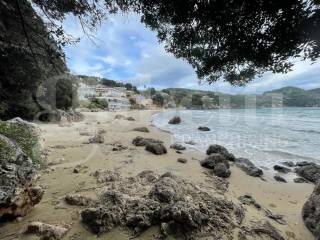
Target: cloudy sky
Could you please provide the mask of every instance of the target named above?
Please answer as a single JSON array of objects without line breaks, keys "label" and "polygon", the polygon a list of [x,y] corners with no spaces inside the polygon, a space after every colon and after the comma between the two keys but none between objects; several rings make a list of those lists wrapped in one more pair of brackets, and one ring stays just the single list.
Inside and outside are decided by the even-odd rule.
[{"label": "cloudy sky", "polygon": [[96,32],[96,38],[94,41],[84,36],[79,22],[69,17],[64,24],[65,29],[74,36],[83,38],[80,43],[66,47],[67,63],[72,73],[79,74],[102,77],[119,81],[130,82],[141,88],[148,87],[154,87],[158,89],[173,87],[198,89],[202,89],[232,93],[260,93],[269,90],[287,86],[296,86],[308,89],[320,87],[320,62],[312,65],[307,62],[298,62],[292,72],[285,75],[268,73],[264,74],[262,78],[258,78],[254,81],[245,87],[233,87],[224,82],[220,82],[210,85],[199,82],[193,68],[186,62],[176,58],[171,54],[165,51],[163,45],[159,44],[155,33],[148,29],[141,23],[138,15],[133,14],[127,15],[120,14],[109,17]]}]

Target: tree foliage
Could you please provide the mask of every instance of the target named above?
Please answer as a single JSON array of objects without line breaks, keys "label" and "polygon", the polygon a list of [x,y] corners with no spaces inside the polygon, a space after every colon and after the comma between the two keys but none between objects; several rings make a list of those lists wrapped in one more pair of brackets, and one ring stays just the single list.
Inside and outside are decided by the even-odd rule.
[{"label": "tree foliage", "polygon": [[319,58],[320,52],[320,6],[313,0],[283,0],[279,1],[263,0],[246,1],[224,0],[212,0],[208,1],[196,0],[176,0],[172,1],[164,0],[123,0],[119,1],[105,0],[103,6],[99,5],[100,1],[72,0],[63,3],[58,0],[47,1],[33,0],[44,12],[56,21],[61,21],[67,13],[71,13],[80,18],[85,20],[89,29],[95,26],[107,15],[119,11],[125,12],[134,11],[141,14],[141,20],[150,28],[158,33],[159,40],[164,42],[167,50],[179,58],[187,60],[195,69],[200,79],[204,79],[211,83],[222,78],[234,85],[243,85],[250,81],[256,76],[268,71],[276,73],[286,73],[292,68],[293,64],[292,58],[298,57],[303,60],[308,59],[314,61]]}]

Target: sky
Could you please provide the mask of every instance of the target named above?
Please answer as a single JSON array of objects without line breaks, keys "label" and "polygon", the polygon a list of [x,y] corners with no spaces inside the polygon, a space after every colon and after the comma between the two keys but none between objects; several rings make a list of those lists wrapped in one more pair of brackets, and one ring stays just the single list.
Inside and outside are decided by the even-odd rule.
[{"label": "sky", "polygon": [[306,62],[297,61],[292,71],[286,74],[279,74],[265,73],[261,78],[257,78],[245,87],[233,87],[229,84],[222,81],[209,85],[204,82],[200,82],[197,77],[193,68],[184,60],[175,58],[173,55],[165,51],[164,45],[159,43],[156,36],[156,33],[147,28],[140,21],[139,15],[135,14],[118,14],[110,16],[106,21],[104,21],[94,34],[95,38],[93,39],[86,37],[83,33],[80,23],[72,17],[68,17],[64,23],[64,27],[67,32],[76,37],[80,37],[81,41],[74,45],[70,45],[65,48],[67,64],[72,73],[101,77],[123,82],[128,82],[135,85],[140,89],[147,87],[154,87],[159,90],[165,88],[173,87],[217,91],[236,94],[237,93],[259,93],[287,86],[294,86],[309,89],[320,87],[320,61],[314,64]]}]

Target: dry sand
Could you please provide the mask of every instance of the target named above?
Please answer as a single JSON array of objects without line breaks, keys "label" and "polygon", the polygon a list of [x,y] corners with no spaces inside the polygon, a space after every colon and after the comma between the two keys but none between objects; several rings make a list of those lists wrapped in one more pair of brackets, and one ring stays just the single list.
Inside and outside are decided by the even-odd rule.
[{"label": "dry sand", "polygon": [[[42,172],[39,183],[46,188],[43,199],[29,215],[15,222],[3,224],[0,228],[0,239],[34,239],[33,236],[19,235],[30,221],[41,221],[47,223],[73,223],[72,229],[64,239],[96,239],[96,236],[87,231],[80,221],[80,215],[81,208],[66,205],[63,200],[67,193],[77,193],[94,197],[99,193],[100,187],[90,174],[98,169],[107,169],[116,170],[124,176],[133,176],[144,170],[152,170],[159,173],[164,173],[169,171],[193,181],[197,184],[211,188],[213,187],[212,178],[206,174],[207,170],[199,166],[199,160],[205,158],[205,154],[194,150],[188,149],[181,154],[177,154],[174,150],[168,147],[174,142],[173,136],[152,126],[151,119],[154,111],[131,111],[122,113],[103,112],[95,113],[85,113],[85,120],[68,127],[61,127],[56,124],[41,124],[46,144],[45,148],[49,150],[48,161],[58,161],[62,162]],[[232,174],[229,180],[229,188],[225,195],[234,202],[238,202],[238,197],[246,193],[251,194],[264,209],[269,209],[278,214],[283,214],[287,224],[282,226],[270,219],[271,223],[282,232],[285,239],[312,240],[314,238],[304,225],[301,216],[301,210],[304,203],[313,190],[313,184],[278,183],[268,174],[264,176],[266,181],[248,176],[237,168],[231,167]],[[135,147],[131,142],[135,136],[143,136],[163,140],[168,150],[166,155],[157,156],[145,151],[143,147]],[[101,129],[106,131],[103,135],[105,139],[105,144],[83,144],[88,140],[89,136],[80,135],[79,132],[91,135]],[[266,219],[264,211],[259,211],[252,207],[247,207],[245,222],[253,220]],[[131,235],[120,229],[116,229],[111,232],[103,235],[99,239],[129,239]],[[153,233],[158,230],[152,227],[137,239],[154,239]],[[114,119],[116,114],[135,117],[135,121],[119,120]],[[147,126],[151,133],[144,133],[132,131],[133,127]],[[112,151],[114,143],[120,143],[129,149],[121,151]],[[79,164],[83,167],[78,174],[73,173],[73,168]],[[177,162],[180,157],[185,158],[189,161],[185,164]]]}]

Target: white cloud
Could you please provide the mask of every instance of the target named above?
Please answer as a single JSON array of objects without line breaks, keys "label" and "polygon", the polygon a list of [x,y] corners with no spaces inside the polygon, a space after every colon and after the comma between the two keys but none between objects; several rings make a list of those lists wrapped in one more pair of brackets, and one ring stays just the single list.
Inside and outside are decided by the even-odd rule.
[{"label": "white cloud", "polygon": [[[111,79],[127,82],[131,82],[140,86],[153,86],[157,88],[174,87],[190,88],[217,91],[236,93],[260,92],[285,86],[292,85],[307,88],[314,88],[320,86],[319,81],[317,76],[320,69],[320,63],[312,65],[308,62],[297,62],[293,71],[285,75],[268,73],[264,74],[262,78],[258,78],[244,88],[230,86],[228,83],[221,81],[211,85],[203,82],[199,83],[194,70],[187,62],[180,59],[176,59],[171,53],[166,52],[163,45],[159,44],[155,33],[146,28],[140,21],[140,16],[136,14],[119,14],[111,17],[104,23],[98,31],[96,45],[91,42],[88,38],[83,38],[79,44],[67,47],[68,65],[73,72],[90,75],[101,76]],[[66,21],[65,28],[71,33],[77,36],[83,36],[81,26],[71,18]]]}]

